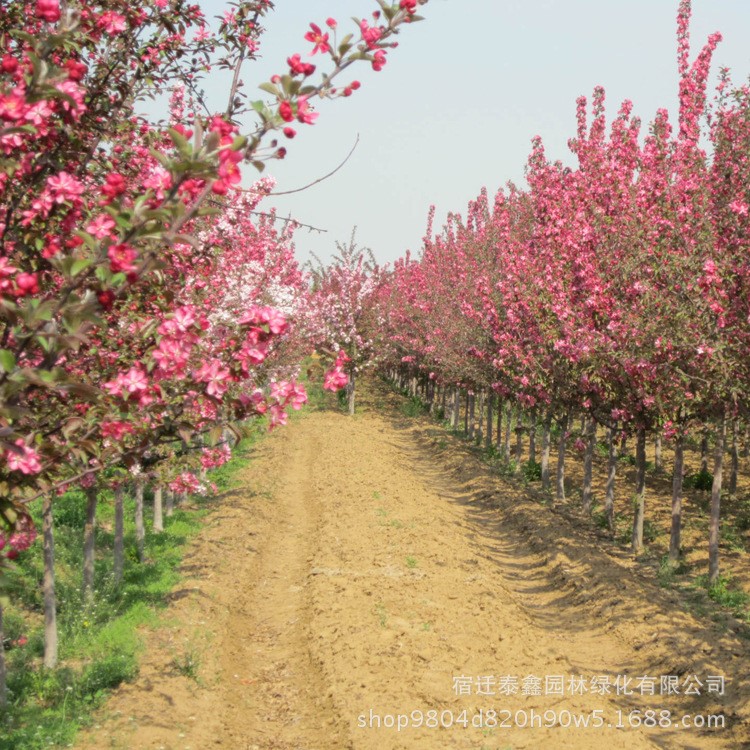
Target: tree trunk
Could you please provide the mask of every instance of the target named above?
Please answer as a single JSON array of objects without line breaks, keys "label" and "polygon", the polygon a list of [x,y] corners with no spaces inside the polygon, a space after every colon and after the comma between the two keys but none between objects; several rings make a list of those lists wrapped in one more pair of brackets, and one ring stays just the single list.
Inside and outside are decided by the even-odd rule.
[{"label": "tree trunk", "polygon": [[452,413],[452,425],[454,430],[458,432],[460,421],[460,390],[457,386],[454,390],[454,395]]},{"label": "tree trunk", "polygon": [[584,471],[582,497],[582,510],[589,516],[592,511],[592,478],[594,453],[596,444],[597,430],[597,424],[593,417],[589,416],[586,421],[586,427],[585,431],[586,439],[586,444],[584,456]]},{"label": "tree trunk", "polygon": [[464,435],[469,436],[469,405],[471,398],[467,388],[466,394],[464,416]]},{"label": "tree trunk", "polygon": [[511,404],[508,403],[506,413],[506,420],[504,441],[503,448],[503,456],[507,462],[510,460],[510,453],[511,433],[515,410]]},{"label": "tree trunk", "polygon": [[515,429],[516,436],[515,457],[515,473],[520,473],[523,454],[523,438],[524,428],[522,422],[522,413],[519,407],[517,411],[517,421]]},{"label": "tree trunk", "polygon": [[634,509],[633,526],[631,540],[631,549],[634,554],[640,554],[643,548],[643,540],[645,509],[646,451],[646,432],[644,427],[639,427],[637,432],[636,445],[636,491],[634,499]]},{"label": "tree trunk", "polygon": [[558,455],[556,479],[556,502],[563,502],[565,498],[564,473],[565,461],[566,435],[569,422],[569,417],[566,413],[559,422],[560,432],[558,443]]},{"label": "tree trunk", "polygon": [[487,395],[486,402],[487,407],[486,422],[487,427],[485,441],[485,449],[490,450],[493,443],[493,410],[494,394],[491,390]]},{"label": "tree trunk", "polygon": [[529,436],[529,460],[530,464],[536,464],[536,440],[537,418],[537,411],[535,406],[531,411],[530,417]]},{"label": "tree trunk", "polygon": [[7,706],[7,684],[6,667],[4,641],[3,616],[3,609],[1,601],[0,603],[0,710],[4,710]]},{"label": "tree trunk", "polygon": [[484,431],[485,395],[483,391],[480,391],[478,398],[478,425],[476,435],[479,445],[481,446],[484,439]]},{"label": "tree trunk", "polygon": [[144,480],[138,479],[135,484],[135,522],[136,544],[139,562],[144,562],[145,556],[145,529],[143,516],[144,494]]},{"label": "tree trunk", "polygon": [[614,535],[615,531],[614,498],[616,476],[618,452],[617,451],[617,431],[615,426],[608,431],[608,473],[605,491],[605,514],[610,533]]},{"label": "tree trunk", "polygon": [[737,489],[739,461],[739,448],[738,444],[739,430],[739,423],[737,418],[732,419],[732,439],[730,456],[731,462],[729,488],[729,494],[732,498],[736,497]]},{"label": "tree trunk", "polygon": [[174,493],[172,489],[167,488],[166,493],[166,503],[165,512],[167,517],[172,517],[174,510]]},{"label": "tree trunk", "polygon": [[114,538],[114,582],[118,586],[122,583],[124,570],[124,487],[121,485],[116,485],[114,493],[115,527]]},{"label": "tree trunk", "polygon": [[163,532],[163,491],[161,485],[155,487],[154,491],[153,512],[153,530],[157,533]]},{"label": "tree trunk", "polygon": [[497,406],[497,420],[495,436],[496,434],[496,447],[498,455],[502,455],[503,425],[503,419],[504,403],[498,395]]},{"label": "tree trunk", "polygon": [[711,498],[709,528],[709,585],[714,586],[719,580],[719,542],[720,520],[720,508],[725,439],[726,435],[726,419],[723,415],[716,437],[716,442],[714,456],[714,471]]},{"label": "tree trunk", "polygon": [[350,378],[348,386],[348,412],[350,416],[354,414],[355,408],[355,373],[353,369],[349,374]]},{"label": "tree trunk", "polygon": [[91,604],[94,598],[95,541],[96,513],[98,495],[96,486],[87,489],[86,519],[84,529],[83,554],[83,569],[82,590],[84,603]]},{"label": "tree trunk", "polygon": [[43,586],[44,618],[45,631],[43,664],[47,668],[56,668],[58,660],[58,638],[56,618],[55,569],[54,534],[54,526],[52,506],[52,496],[48,494],[44,496],[43,513],[43,559],[44,563]]},{"label": "tree trunk", "polygon": [[475,421],[475,404],[476,398],[475,393],[471,392],[469,396],[468,405],[469,410],[468,421],[468,436],[470,440],[474,440],[476,426]]},{"label": "tree trunk", "polygon": [[709,432],[707,427],[703,427],[702,436],[700,448],[701,454],[701,466],[700,471],[704,474],[708,472],[708,436]]},{"label": "tree trunk", "polygon": [[547,492],[550,488],[550,476],[549,465],[550,453],[551,433],[552,415],[550,410],[546,415],[544,419],[542,437],[541,460],[541,474],[542,488]]},{"label": "tree trunk", "polygon": [[672,487],[672,509],[669,559],[671,563],[675,563],[679,560],[681,544],[682,498],[684,470],[684,438],[681,432],[675,437],[673,478]]},{"label": "tree trunk", "polygon": [[661,473],[663,470],[662,447],[662,435],[660,429],[655,436],[654,453],[654,465],[656,473]]}]

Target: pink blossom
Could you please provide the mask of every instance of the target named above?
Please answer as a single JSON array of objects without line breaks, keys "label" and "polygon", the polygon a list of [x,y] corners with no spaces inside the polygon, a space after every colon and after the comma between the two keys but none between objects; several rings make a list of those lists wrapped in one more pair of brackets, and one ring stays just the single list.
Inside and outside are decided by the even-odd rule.
[{"label": "pink blossom", "polygon": [[127,434],[131,434],[135,431],[133,425],[129,423],[120,421],[110,421],[108,422],[103,422],[101,428],[102,437],[106,438],[109,437],[118,442]]},{"label": "pink blossom", "polygon": [[65,171],[62,171],[56,175],[50,176],[47,180],[47,188],[51,195],[54,202],[60,204],[67,201],[76,202],[85,191],[84,185],[76,178]]},{"label": "pink blossom", "polygon": [[230,377],[230,372],[228,368],[224,367],[219,360],[215,359],[205,364],[197,371],[193,374],[196,380],[207,383],[206,391],[209,396],[220,397],[226,392],[228,385],[225,381]]},{"label": "pink blossom", "polygon": [[36,9],[37,16],[48,23],[55,23],[60,19],[61,15],[59,0],[37,0]]},{"label": "pink blossom", "polygon": [[311,109],[306,96],[302,96],[298,98],[297,113],[297,119],[301,122],[307,124],[313,124],[315,120],[319,116],[318,113],[314,113]]},{"label": "pink blossom", "polygon": [[126,20],[124,16],[112,11],[107,11],[102,13],[97,22],[97,26],[98,26],[111,35],[119,34],[126,29]]},{"label": "pink blossom", "polygon": [[15,441],[15,445],[20,449],[20,453],[9,450],[5,453],[9,469],[20,471],[25,475],[41,473],[42,468],[39,455],[37,451],[27,445],[23,439],[20,438]]},{"label": "pink blossom", "polygon": [[311,54],[315,54],[318,52],[326,53],[332,51],[328,42],[329,38],[329,33],[324,34],[320,28],[315,24],[311,22],[310,27],[311,30],[306,33],[304,39],[314,44],[314,47]]},{"label": "pink blossom", "polygon": [[110,260],[110,268],[113,273],[122,272],[128,274],[133,273],[136,269],[134,262],[138,256],[137,251],[129,245],[125,243],[113,245],[108,249],[108,257]]},{"label": "pink blossom", "polygon": [[270,416],[269,429],[273,429],[278,426],[283,426],[287,424],[288,420],[288,416],[287,414],[280,405],[275,404],[271,406],[269,412]]},{"label": "pink blossom", "polygon": [[90,234],[99,239],[112,236],[112,230],[114,230],[116,226],[114,219],[108,214],[101,214],[86,226],[86,231]]}]

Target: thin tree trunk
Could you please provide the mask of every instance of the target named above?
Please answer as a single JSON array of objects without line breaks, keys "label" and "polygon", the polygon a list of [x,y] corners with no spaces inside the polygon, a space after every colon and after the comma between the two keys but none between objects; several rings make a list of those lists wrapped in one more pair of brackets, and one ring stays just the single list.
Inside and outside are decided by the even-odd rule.
[{"label": "thin tree trunk", "polygon": [[349,383],[347,387],[348,399],[348,412],[350,416],[354,414],[355,408],[355,373],[353,368],[349,374]]},{"label": "thin tree trunk", "polygon": [[504,441],[503,448],[503,456],[507,462],[510,460],[510,453],[511,433],[515,410],[511,404],[508,404],[506,411],[506,420]]},{"label": "thin tree trunk", "polygon": [[487,395],[486,404],[487,408],[486,419],[486,423],[487,427],[485,439],[485,447],[488,451],[492,447],[493,441],[493,410],[494,394],[491,390]]},{"label": "thin tree trunk", "polygon": [[636,445],[636,491],[634,501],[634,509],[633,526],[631,540],[631,548],[634,554],[639,554],[643,548],[643,540],[645,509],[646,451],[646,432],[644,427],[639,427],[637,432]]},{"label": "thin tree trunk", "polygon": [[541,474],[542,488],[547,492],[550,488],[550,474],[549,465],[551,437],[552,414],[549,410],[544,418],[542,436],[541,461]]},{"label": "thin tree trunk", "polygon": [[460,389],[457,387],[455,387],[454,392],[452,415],[453,420],[452,425],[454,430],[458,432],[460,421]]},{"label": "thin tree trunk", "polygon": [[485,395],[483,391],[480,391],[478,398],[478,423],[476,435],[480,447],[484,438],[484,403]]},{"label": "thin tree trunk", "polygon": [[737,491],[738,474],[739,462],[739,448],[738,444],[739,430],[739,423],[737,418],[732,419],[732,440],[730,454],[731,463],[729,487],[729,493],[730,497],[735,498]]},{"label": "thin tree trunk", "polygon": [[48,494],[44,496],[43,513],[43,559],[44,563],[43,586],[44,618],[45,631],[43,664],[47,668],[56,668],[58,659],[58,638],[56,616],[55,569],[54,526],[52,506],[52,496]]},{"label": "thin tree trunk", "polygon": [[82,590],[84,602],[88,604],[92,603],[94,596],[95,541],[96,513],[98,495],[96,487],[89,487],[86,493],[87,498],[86,513],[86,519],[84,529],[83,554],[83,571]]},{"label": "thin tree trunk", "polygon": [[722,478],[726,432],[726,419],[723,415],[716,436],[716,442],[714,456],[714,471],[711,498],[709,528],[709,585],[713,586],[718,582],[720,570],[719,563],[720,504],[721,500]]},{"label": "thin tree trunk", "polygon": [[174,493],[172,489],[167,488],[166,495],[166,503],[165,512],[167,517],[172,517],[174,510]]},{"label": "thin tree trunk", "polygon": [[615,534],[614,497],[618,454],[617,450],[616,427],[612,427],[608,433],[608,473],[605,491],[605,499],[604,504],[608,527],[611,534]]},{"label": "thin tree trunk", "polygon": [[135,484],[135,522],[136,544],[139,562],[144,562],[145,556],[145,529],[143,516],[144,494],[144,480],[138,479]]},{"label": "thin tree trunk", "polygon": [[515,457],[515,473],[519,473],[521,469],[522,458],[523,454],[523,436],[524,430],[522,422],[522,413],[519,407],[517,411],[517,421],[515,429],[516,436]]},{"label": "thin tree trunk", "polygon": [[467,388],[466,394],[464,416],[464,433],[467,437],[469,434],[469,405],[471,398]]},{"label": "thin tree trunk", "polygon": [[708,426],[703,428],[701,443],[700,447],[701,453],[701,473],[706,474],[708,471],[708,433],[709,435]]},{"label": "thin tree trunk", "polygon": [[537,411],[535,406],[531,412],[530,418],[529,435],[529,461],[532,465],[536,463],[536,440],[537,418]]},{"label": "thin tree trunk", "polygon": [[672,487],[672,510],[669,555],[670,562],[675,563],[679,560],[681,544],[682,502],[682,498],[684,471],[684,437],[681,432],[675,437],[673,478]]},{"label": "thin tree trunk", "polygon": [[662,435],[660,429],[655,436],[654,453],[654,465],[656,473],[661,473],[663,470],[662,445]]},{"label": "thin tree trunk", "polygon": [[116,485],[114,493],[115,527],[114,538],[114,582],[118,586],[122,583],[124,570],[124,487],[121,485]]},{"label": "thin tree trunk", "polygon": [[565,414],[561,419],[559,423],[560,430],[560,434],[558,442],[558,455],[556,479],[556,502],[563,502],[565,499],[564,473],[565,461],[566,435],[569,422],[569,415]]},{"label": "thin tree trunk", "polygon": [[3,612],[2,604],[0,601],[0,710],[4,710],[7,706],[7,684],[6,667],[4,643]]},{"label": "thin tree trunk", "polygon": [[496,434],[496,447],[498,455],[502,455],[503,425],[503,419],[504,403],[498,395],[497,408],[497,420],[495,436]]},{"label": "thin tree trunk", "polygon": [[584,456],[584,472],[582,496],[582,510],[589,516],[592,511],[592,484],[593,462],[597,433],[597,424],[593,417],[589,416],[586,421],[586,427],[585,431],[586,439],[586,444]]},{"label": "thin tree trunk", "polygon": [[164,529],[163,524],[163,493],[162,486],[160,485],[155,487],[154,491],[153,512],[153,530],[157,533],[163,532]]}]

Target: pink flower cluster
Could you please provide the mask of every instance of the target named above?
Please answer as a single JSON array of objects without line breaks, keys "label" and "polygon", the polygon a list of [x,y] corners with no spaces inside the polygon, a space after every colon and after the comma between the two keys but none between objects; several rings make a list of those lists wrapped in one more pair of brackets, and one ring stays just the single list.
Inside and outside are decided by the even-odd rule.
[{"label": "pink flower cluster", "polygon": [[19,553],[29,548],[35,541],[37,534],[36,530],[31,519],[28,515],[21,515],[18,519],[16,523],[14,532],[10,536],[0,531],[0,553],[8,559],[15,559]]},{"label": "pink flower cluster", "polygon": [[23,439],[20,438],[15,441],[16,450],[8,450],[6,453],[7,463],[10,470],[20,472],[27,475],[39,473],[42,469],[40,456],[36,450],[27,445]]},{"label": "pink flower cluster", "polygon": [[332,369],[326,372],[324,380],[324,389],[329,390],[334,392],[339,390],[347,385],[349,381],[349,377],[344,371],[345,364],[351,361],[342,348],[338,353]]}]

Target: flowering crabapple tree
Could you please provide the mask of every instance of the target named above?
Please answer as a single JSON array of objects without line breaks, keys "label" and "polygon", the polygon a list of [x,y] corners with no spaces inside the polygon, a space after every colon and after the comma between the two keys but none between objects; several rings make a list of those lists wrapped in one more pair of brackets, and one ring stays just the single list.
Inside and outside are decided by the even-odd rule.
[{"label": "flowering crabapple tree", "polygon": [[348,244],[337,243],[338,253],[326,267],[319,262],[312,272],[312,288],[309,300],[309,334],[321,351],[332,353],[335,358],[334,368],[326,375],[325,387],[333,390],[344,385],[347,389],[349,415],[354,413],[356,378],[365,368],[376,364],[377,343],[381,322],[375,300],[384,277],[384,271],[377,265],[370,249],[356,247],[354,230]]},{"label": "flowering crabapple tree", "polygon": [[[0,515],[10,534],[26,503],[44,495],[45,611],[55,613],[52,496],[74,483],[87,483],[104,468],[149,466],[176,443],[182,452],[215,448],[234,422],[268,412],[273,424],[284,423],[284,408],[299,408],[305,392],[273,362],[290,327],[286,315],[261,296],[225,301],[238,315],[231,326],[204,308],[213,302],[210,278],[221,279],[219,259],[228,246],[210,226],[237,199],[244,163],[261,170],[267,161],[287,154],[273,134],[294,137],[293,122],[314,123],[313,100],[351,96],[359,83],[337,84],[351,65],[361,61],[380,71],[402,25],[417,20],[417,2],[379,3],[371,21],[357,21],[354,33],[337,40],[337,23],[329,18],[326,33],[313,23],[304,37],[310,52],[328,59],[330,70],[320,73],[297,52],[288,58],[286,69],[261,87],[268,98],[250,102],[242,90],[243,67],[257,57],[265,18],[274,6],[269,0],[232,2],[212,32],[199,6],[180,0],[134,4],[119,0],[9,0],[0,10],[0,383]],[[217,68],[231,76],[226,109],[211,113],[200,95],[200,81]],[[140,114],[143,101],[171,88],[174,92],[171,122],[155,121]],[[272,273],[284,287],[297,284],[282,252]],[[238,249],[252,263],[268,227]],[[47,667],[56,662],[56,639],[44,652]]]},{"label": "flowering crabapple tree", "polygon": [[[608,127],[603,88],[594,90],[589,119],[587,99],[578,99],[578,133],[569,143],[578,165],[569,167],[548,159],[540,138],[535,138],[527,168],[528,189],[499,191],[491,208],[484,197],[470,204],[465,220],[452,214],[440,236],[426,239],[421,260],[399,263],[389,285],[387,319],[391,358],[425,367],[450,383],[477,382],[485,365],[498,390],[523,408],[543,408],[547,425],[553,417],[560,424],[559,468],[565,454],[564,438],[573,412],[587,418],[586,439],[580,443],[590,460],[597,423],[609,429],[609,473],[605,507],[611,527],[614,520],[615,437],[623,430],[636,436],[636,487],[631,542],[635,554],[643,548],[646,476],[646,437],[662,431],[675,445],[670,556],[679,557],[684,440],[689,429],[715,427],[716,447],[710,520],[709,582],[718,581],[718,540],[724,434],[728,422],[748,414],[748,335],[750,304],[748,281],[748,230],[750,226],[749,98],[747,86],[733,90],[727,71],[721,74],[714,104],[707,97],[711,59],[721,37],[712,33],[693,60],[689,48],[690,1],[681,0],[678,9],[679,114],[673,126],[667,110],[659,110],[644,136],[627,100]],[[584,484],[583,507],[591,510],[590,484]],[[558,469],[558,494],[565,474]]]},{"label": "flowering crabapple tree", "polygon": [[[204,259],[206,248],[195,247],[194,232],[214,210],[208,199],[227,195],[239,186],[243,162],[262,168],[265,161],[287,153],[271,136],[276,130],[292,138],[291,122],[313,123],[312,100],[351,95],[359,86],[355,81],[338,88],[337,79],[359,60],[381,70],[401,25],[418,19],[415,2],[379,3],[372,22],[358,21],[355,32],[337,40],[336,21],[329,19],[326,33],[313,23],[304,38],[332,67],[320,76],[298,53],[289,57],[287,70],[262,87],[273,99],[249,102],[240,90],[243,65],[257,56],[262,30],[261,21],[273,7],[268,0],[234,3],[212,33],[198,5],[160,0],[139,6],[119,0],[73,2],[11,0],[0,10],[0,150],[4,164],[0,184],[2,256],[0,260],[0,438],[4,461],[0,477],[0,512],[11,525],[22,502],[118,460],[116,449],[106,458],[100,451],[129,432],[120,416],[165,399],[157,374],[175,354],[171,375],[177,375],[193,337],[206,330],[203,316],[175,297],[188,270]],[[226,69],[233,75],[226,111],[199,117],[193,112],[169,128],[137,115],[138,103],[177,83],[195,93],[199,80],[213,68]],[[228,376],[219,362],[210,360],[197,370],[184,369],[184,379],[193,382],[196,398],[181,409],[185,415],[223,397]],[[144,340],[131,364],[109,357],[110,370],[96,370],[105,355],[90,350],[117,340],[121,331]],[[248,338],[278,335],[274,315],[250,301],[243,323]],[[186,435],[192,428],[188,419],[165,423],[161,438]],[[240,416],[257,411],[250,395]],[[240,132],[242,119],[254,117],[254,124]],[[164,304],[148,309],[157,293]]]}]

